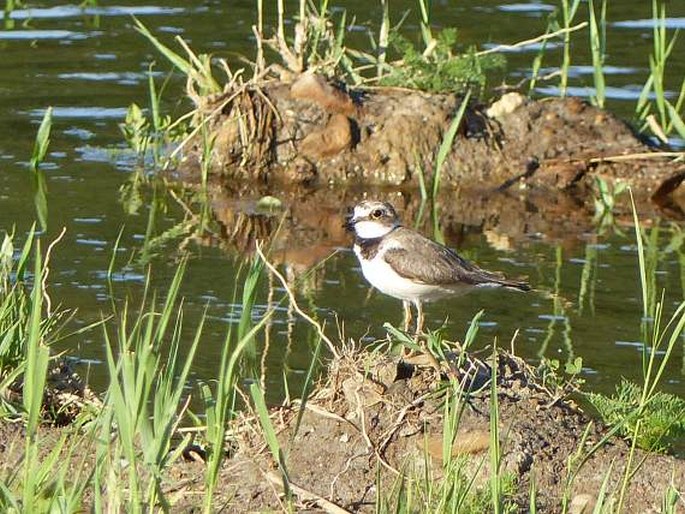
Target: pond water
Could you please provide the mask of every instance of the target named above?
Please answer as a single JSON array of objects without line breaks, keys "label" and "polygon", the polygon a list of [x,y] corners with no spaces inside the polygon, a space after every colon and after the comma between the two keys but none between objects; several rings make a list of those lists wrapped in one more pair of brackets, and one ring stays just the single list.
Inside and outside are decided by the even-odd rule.
[{"label": "pond water", "polygon": [[[55,108],[49,156],[45,165],[48,183],[50,239],[66,226],[66,236],[53,253],[50,268],[51,297],[64,307],[78,309],[77,322],[83,325],[110,311],[111,301],[141,297],[147,269],[140,258],[146,237],[163,234],[183,219],[183,208],[160,189],[157,194],[163,204],[151,219],[152,192],[145,190],[139,208],[121,200],[121,191],[137,168],[137,160],[127,151],[118,127],[132,101],[147,106],[147,69],[154,60],[157,84],[162,84],[170,67],[133,28],[132,14],[169,45],[178,34],[197,51],[237,60],[236,54],[254,55],[250,30],[256,16],[253,2],[157,0],[143,6],[101,1],[94,7],[31,2],[5,15],[0,47],[0,228],[24,235],[35,218],[28,168],[35,132],[47,105]],[[436,328],[444,323],[447,337],[462,339],[472,316],[484,309],[478,343],[509,345],[513,332],[520,330],[515,350],[535,363],[543,356],[565,362],[579,356],[583,358],[583,375],[592,389],[609,391],[622,375],[639,380],[641,301],[634,234],[628,226],[620,233],[598,229],[563,236],[534,232],[512,239],[485,231],[456,206],[456,217],[439,222],[446,240],[483,267],[530,279],[536,293],[482,292],[428,306],[427,325]],[[365,192],[331,192],[329,201],[317,204],[307,216],[331,227],[306,244],[282,237],[274,243],[282,271],[292,274],[337,250],[299,289],[301,305],[327,323],[332,336],[340,324],[346,337],[364,341],[383,336],[382,322],[401,322],[400,302],[369,291],[340,226],[345,209]],[[207,306],[210,319],[193,373],[204,380],[216,376],[218,359],[228,326],[241,311],[234,298],[236,276],[244,258],[237,244],[199,244],[172,237],[154,249],[152,285],[164,291],[185,249],[192,255],[183,290],[189,334]],[[525,40],[543,33],[554,2],[477,0],[455,2],[433,1],[435,26],[458,26],[462,43],[486,47]],[[651,36],[650,1],[625,0],[609,9],[608,107],[628,119],[648,73]],[[313,338],[307,325],[284,306],[279,311],[254,360],[264,367],[273,400],[281,394],[284,375],[296,392],[310,362]],[[678,243],[681,229],[666,221],[654,223],[662,228],[656,244],[656,280],[666,291],[667,312],[683,298],[683,252]],[[68,350],[88,364],[91,383],[102,386],[104,347],[102,335],[96,330],[66,344]],[[574,38],[572,77],[573,94],[588,95],[593,80],[586,34]],[[348,34],[350,45],[363,45],[368,27],[376,27],[381,13],[375,3],[350,1],[343,6],[356,16]],[[527,75],[537,51],[535,47],[507,53],[507,73],[494,80],[515,83]],[[190,107],[183,97],[183,78],[173,75],[165,93],[164,111],[177,116]],[[679,344],[668,371],[667,388],[685,395],[685,353]],[[675,93],[685,73],[685,46],[680,40],[670,65],[668,88]],[[669,2],[669,29],[685,27],[685,2]],[[116,238],[123,228],[113,289],[105,280]],[[416,204],[416,194],[382,191],[403,211]],[[269,283],[264,279],[253,318],[258,319],[269,298]],[[392,2],[393,23],[405,9],[416,9],[415,2]],[[550,46],[543,73],[559,62],[559,49]],[[403,25],[409,34],[418,32],[415,11]],[[293,216],[289,220],[289,231],[305,231]],[[555,93],[554,85],[541,84],[540,93]],[[431,224],[422,218],[420,228],[432,234]]]}]

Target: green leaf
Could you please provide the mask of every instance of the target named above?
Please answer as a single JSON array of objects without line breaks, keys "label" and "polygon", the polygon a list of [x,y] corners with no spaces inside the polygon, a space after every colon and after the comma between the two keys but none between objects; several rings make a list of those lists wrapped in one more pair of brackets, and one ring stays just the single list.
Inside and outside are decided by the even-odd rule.
[{"label": "green leaf", "polygon": [[45,112],[38,131],[34,145],[32,157],[30,162],[33,169],[35,170],[44,159],[49,145],[52,119],[52,107],[48,107]]},{"label": "green leaf", "polygon": [[136,30],[148,39],[157,49],[161,53],[175,66],[186,75],[191,75],[193,71],[193,67],[191,63],[183,58],[179,55],[163,44],[134,16],[134,22],[136,26]]},{"label": "green leaf", "polygon": [[43,231],[47,230],[47,219],[48,215],[47,198],[47,187],[44,172],[40,169],[40,165],[46,156],[50,140],[50,135],[52,119],[52,107],[47,107],[35,140],[33,154],[30,163],[34,179],[34,201],[39,222]]},{"label": "green leaf", "polygon": [[668,110],[671,122],[681,138],[685,139],[685,123],[680,115],[670,102],[666,101],[666,106]]}]

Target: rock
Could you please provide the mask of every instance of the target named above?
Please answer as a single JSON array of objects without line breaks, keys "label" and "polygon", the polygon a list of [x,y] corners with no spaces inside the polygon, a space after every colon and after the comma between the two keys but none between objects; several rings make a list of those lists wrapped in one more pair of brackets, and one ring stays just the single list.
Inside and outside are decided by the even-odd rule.
[{"label": "rock", "polygon": [[[459,430],[452,445],[451,452],[451,456],[455,457],[459,455],[480,453],[489,449],[490,435],[488,429],[471,429],[469,430]],[[425,441],[425,448],[429,455],[440,462],[442,462],[444,454],[443,434],[426,436]],[[423,447],[422,441],[417,441],[421,450]]]},{"label": "rock", "polygon": [[572,499],[568,510],[569,514],[589,514],[594,507],[594,498],[589,494],[578,494]]},{"label": "rock", "polygon": [[352,99],[344,92],[328,83],[325,78],[317,74],[311,73],[304,73],[294,82],[290,88],[290,94],[291,98],[315,103],[325,111],[329,113],[338,113],[350,116],[356,114],[357,109]]},{"label": "rock", "polygon": [[504,95],[490,106],[486,111],[486,113],[490,118],[497,119],[501,118],[513,112],[525,103],[526,99],[519,93],[515,92],[511,92]]},{"label": "rock", "polygon": [[352,129],[350,121],[344,114],[334,114],[323,129],[309,133],[303,140],[300,145],[300,150],[305,157],[315,160],[334,156],[351,147],[353,142]]}]

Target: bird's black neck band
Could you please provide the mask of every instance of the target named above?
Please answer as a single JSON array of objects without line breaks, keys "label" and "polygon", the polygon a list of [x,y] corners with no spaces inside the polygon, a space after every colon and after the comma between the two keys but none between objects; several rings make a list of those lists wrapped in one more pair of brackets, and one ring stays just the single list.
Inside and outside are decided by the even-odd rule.
[{"label": "bird's black neck band", "polygon": [[362,256],[366,259],[371,259],[377,254],[378,250],[382,237],[370,238],[361,238],[357,236],[355,239],[355,244],[359,246]]}]

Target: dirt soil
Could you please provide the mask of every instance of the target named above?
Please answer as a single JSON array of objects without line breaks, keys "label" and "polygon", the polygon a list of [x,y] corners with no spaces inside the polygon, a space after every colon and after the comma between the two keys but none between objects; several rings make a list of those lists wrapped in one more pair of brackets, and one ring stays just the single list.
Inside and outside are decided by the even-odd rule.
[{"label": "dirt soil", "polygon": [[[437,485],[442,477],[441,463],[447,452],[462,460],[462,471],[468,476],[476,476],[474,487],[488,488],[492,364],[496,362],[502,473],[514,479],[513,507],[517,511],[528,512],[531,479],[535,482],[537,512],[561,512],[564,493],[573,513],[591,512],[606,475],[610,500],[617,503],[630,448],[624,440],[610,436],[600,445],[608,430],[597,421],[593,421],[568,397],[568,391],[543,378],[518,357],[502,352],[484,359],[449,354],[449,364],[443,364],[440,373],[420,356],[404,361],[381,352],[356,351],[348,347],[340,358],[332,360],[327,378],[316,386],[299,419],[299,402],[272,409],[271,417],[283,450],[297,512],[374,512],[378,492],[388,495],[402,475],[407,482],[427,475]],[[285,503],[280,472],[271,456],[257,418],[247,410],[230,426],[230,457],[223,463],[215,500],[224,512],[250,512],[281,511]],[[670,485],[680,492],[678,508],[685,512],[685,461],[669,456],[636,451],[622,512],[660,512],[664,493]],[[186,452],[188,459],[175,462],[166,472],[164,492],[174,512],[200,512],[204,477],[203,449],[195,447]],[[22,424],[0,421],[0,449],[3,455],[2,474],[16,467],[24,452]],[[451,449],[443,449],[443,411],[441,405],[448,387],[461,391],[463,409],[455,442]],[[79,437],[70,426],[45,426],[41,434],[45,453],[64,433]],[[77,455],[79,464],[85,455]]]},{"label": "dirt soil", "polygon": [[[205,100],[201,112],[210,119],[210,132],[214,140],[212,155],[215,173],[232,179],[257,179],[264,184],[279,185],[305,184],[309,185],[352,184],[418,187],[421,176],[430,185],[439,147],[463,99],[456,94],[433,94],[398,88],[383,88],[349,91],[342,84],[331,84],[318,75],[305,73],[292,83],[269,81],[259,85],[251,84]],[[628,183],[650,197],[662,188],[657,197],[664,198],[676,189],[685,176],[685,166],[673,162],[671,157],[661,156],[626,123],[606,111],[593,107],[579,98],[531,100],[517,93],[508,93],[489,106],[473,103],[469,105],[459,127],[456,139],[446,157],[441,182],[445,187],[482,191],[526,190],[531,191],[564,191],[585,197],[593,188],[595,177]],[[187,147],[181,176],[184,181],[200,175],[197,171],[202,154],[203,140],[198,137]]]},{"label": "dirt soil", "polygon": [[[278,408],[272,415],[287,459],[287,469],[301,508],[330,511],[327,501],[351,512],[374,512],[379,487],[387,494],[401,472],[412,478],[421,477],[425,470],[437,481],[441,475],[443,421],[439,389],[448,378],[431,367],[409,365],[379,354],[359,353],[333,362],[329,377],[309,401],[297,431],[297,406]],[[591,512],[605,476],[609,473],[608,490],[613,496],[619,493],[630,448],[626,442],[614,437],[590,451],[607,433],[606,428],[593,421],[557,389],[544,387],[536,372],[515,356],[500,352],[497,361],[500,442],[502,449],[502,472],[515,477],[515,501],[520,512],[527,512],[531,480],[535,480],[538,512],[560,512],[566,481],[572,483],[567,492],[573,512]],[[469,358],[459,366],[453,363],[447,372],[456,383],[466,384],[465,404],[452,454],[466,456],[464,472],[477,475],[476,486],[487,487],[491,361]],[[252,416],[243,417],[237,451],[228,465],[225,486],[235,490],[234,502],[250,511],[279,508],[279,474]],[[628,485],[623,512],[660,512],[664,491],[671,485],[681,492],[685,491],[685,460],[637,451],[632,464],[642,463]]]}]

